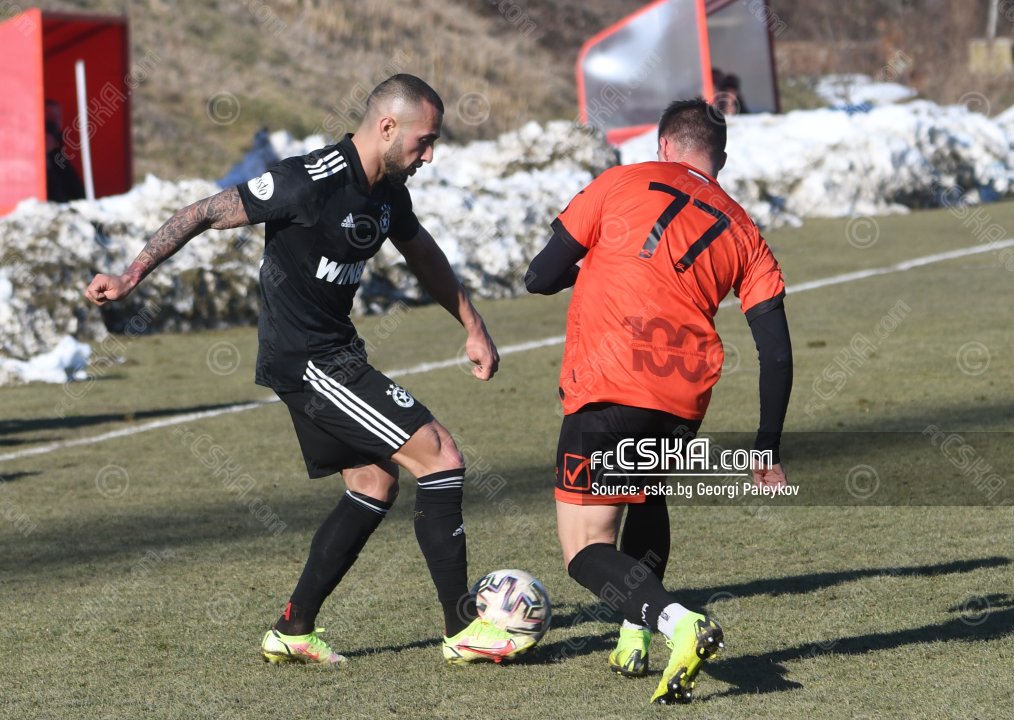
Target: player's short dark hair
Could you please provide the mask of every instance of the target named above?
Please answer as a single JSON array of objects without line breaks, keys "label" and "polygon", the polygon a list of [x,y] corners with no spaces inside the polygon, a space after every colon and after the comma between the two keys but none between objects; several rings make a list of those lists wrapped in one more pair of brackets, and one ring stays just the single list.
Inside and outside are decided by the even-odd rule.
[{"label": "player's short dark hair", "polygon": [[441,98],[431,86],[421,79],[411,74],[396,74],[382,82],[372,91],[367,100],[366,107],[367,115],[381,101],[397,98],[415,104],[426,101],[436,108],[440,114],[444,115],[444,108]]},{"label": "player's short dark hair", "polygon": [[720,158],[725,151],[727,136],[727,130],[724,115],[715,107],[706,102],[703,98],[696,98],[673,101],[664,111],[659,122],[658,138],[665,137],[676,144],[691,150],[707,152],[714,158]]}]

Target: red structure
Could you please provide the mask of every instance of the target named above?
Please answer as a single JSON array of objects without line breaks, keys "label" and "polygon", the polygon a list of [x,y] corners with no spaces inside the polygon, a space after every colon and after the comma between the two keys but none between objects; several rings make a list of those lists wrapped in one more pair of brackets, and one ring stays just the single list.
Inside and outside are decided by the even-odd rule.
[{"label": "red structure", "polygon": [[0,24],[0,216],[27,197],[46,200],[45,125],[47,99],[60,105],[65,153],[82,178],[82,148],[74,64],[79,60],[85,61],[87,112],[95,193],[97,197],[126,192],[132,185],[130,98],[133,82],[130,74],[127,18],[51,13],[32,8]]}]

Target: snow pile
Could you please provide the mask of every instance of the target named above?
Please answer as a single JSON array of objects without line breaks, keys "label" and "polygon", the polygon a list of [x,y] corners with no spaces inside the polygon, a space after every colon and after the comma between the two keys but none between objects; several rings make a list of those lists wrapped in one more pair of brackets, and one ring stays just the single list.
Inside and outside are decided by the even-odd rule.
[{"label": "snow pile", "polygon": [[[107,331],[130,333],[254,323],[258,310],[257,279],[264,227],[205,232],[144,281],[126,302],[95,309],[83,299],[83,290],[96,272],[122,272],[141,249],[145,241],[176,209],[259,174],[276,159],[308,152],[326,142],[319,136],[298,140],[283,132],[261,132],[250,153],[217,184],[203,181],[164,182],[151,177],[123,196],[59,205],[26,201],[0,223],[0,361],[0,385],[15,376],[65,378],[79,373],[85,356],[61,339],[103,340]],[[763,227],[798,222],[804,217],[885,214],[955,200],[958,192],[969,202],[1009,195],[1014,187],[1014,108],[993,120],[962,107],[941,107],[922,100],[846,112],[830,109],[774,115],[742,115],[729,118],[729,162],[719,179]],[[596,134],[564,121],[541,126],[531,123],[496,140],[457,146],[438,144],[433,163],[422,168],[409,182],[417,215],[445,251],[458,274],[476,295],[493,298],[520,294],[528,262],[544,245],[552,219],[593,177],[617,162],[617,152]],[[422,301],[421,291],[394,247],[387,243],[364,274],[356,312],[378,311],[395,300]],[[826,91],[830,101],[882,102],[906,95],[888,84],[853,85],[846,99]],[[626,143],[621,149],[624,163],[656,159],[654,131]],[[59,347],[59,351],[32,368],[19,363]]]},{"label": "snow pile", "polygon": [[[549,223],[575,195],[597,175],[617,163],[618,155],[600,136],[562,121],[540,126],[533,122],[494,141],[481,141],[462,146],[437,146],[433,163],[420,169],[410,182],[414,209],[420,220],[438,242],[466,286],[485,298],[509,297],[524,292],[523,276],[532,257],[543,247],[550,233]],[[369,300],[371,289],[388,287],[403,290],[409,299],[418,299],[420,292],[414,277],[408,272],[399,253],[387,243],[374,262],[364,295]]]},{"label": "snow pile", "polygon": [[61,383],[73,380],[87,380],[86,368],[92,349],[87,345],[79,342],[68,336],[64,336],[51,351],[36,356],[25,361],[4,358],[0,357],[0,385],[36,381],[51,383]]},{"label": "snow pile", "polygon": [[918,92],[911,87],[892,82],[876,82],[866,75],[858,74],[838,74],[821,77],[816,84],[815,91],[830,107],[838,109],[859,107],[865,105],[869,107],[902,102],[916,97]]},{"label": "snow pile", "polygon": [[[125,195],[61,205],[26,201],[0,223],[0,357],[23,361],[55,349],[65,335],[81,340],[102,340],[109,329],[115,332],[216,327],[253,323],[257,315],[256,290],[257,266],[264,237],[260,227],[229,231],[209,231],[153,274],[124,302],[96,308],[84,299],[83,291],[96,272],[122,272],[142,249],[146,240],[175,210],[217,191],[216,185],[202,181],[165,182],[151,177]],[[26,366],[5,364],[8,376]],[[73,363],[63,366],[72,373]]]},{"label": "snow pile", "polygon": [[[728,118],[728,162],[719,179],[723,187],[746,208],[762,227],[801,223],[802,217],[835,217],[906,212],[908,208],[939,206],[943,191],[958,186],[968,202],[1008,195],[1014,183],[1014,156],[1011,151],[1014,122],[1000,123],[960,106],[941,107],[925,100],[899,105],[888,105],[853,114],[831,109],[792,112],[784,115],[741,115]],[[650,133],[632,139],[620,148],[624,164],[655,159],[656,135]]]},{"label": "snow pile", "polygon": [[[96,308],[84,299],[83,291],[96,272],[122,272],[137,255],[150,235],[178,209],[218,191],[220,186],[204,181],[165,182],[151,177],[125,195],[61,205],[25,201],[0,224],[0,385],[22,378],[62,381],[79,370],[80,361],[64,348],[57,357],[66,360],[60,372],[38,374],[22,362],[56,348],[66,335],[81,340],[103,340],[107,332],[145,332],[254,323],[259,309],[257,285],[259,260],[263,247],[263,226],[203,233],[143,281],[126,301]],[[617,153],[601,137],[563,121],[541,126],[533,123],[495,140],[458,147],[440,146],[434,164],[419,171],[410,183],[417,215],[446,251],[465,283],[480,297],[497,297],[521,293],[526,265],[548,237],[548,221],[593,177],[618,161]],[[422,301],[421,292],[398,253],[388,243],[365,272],[357,312],[379,310],[397,299]],[[221,182],[228,185],[259,174],[278,157],[308,152],[324,142],[317,137],[300,141],[282,132],[259,135],[253,151]]]}]

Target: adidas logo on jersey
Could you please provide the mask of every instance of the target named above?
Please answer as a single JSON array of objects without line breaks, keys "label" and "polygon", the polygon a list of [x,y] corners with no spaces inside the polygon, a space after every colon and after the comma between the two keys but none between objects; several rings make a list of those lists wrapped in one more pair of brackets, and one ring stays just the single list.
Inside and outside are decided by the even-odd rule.
[{"label": "adidas logo on jersey", "polygon": [[351,213],[349,213],[341,223],[341,228],[355,229],[355,222]]}]

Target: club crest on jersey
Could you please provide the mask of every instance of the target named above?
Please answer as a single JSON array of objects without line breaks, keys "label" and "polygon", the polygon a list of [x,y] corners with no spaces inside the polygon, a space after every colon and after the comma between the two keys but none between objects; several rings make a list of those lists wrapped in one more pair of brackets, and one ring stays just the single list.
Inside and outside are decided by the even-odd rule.
[{"label": "club crest on jersey", "polygon": [[272,197],[274,190],[274,181],[270,171],[265,173],[248,181],[247,186],[251,193],[260,200],[267,200]]},{"label": "club crest on jersey", "polygon": [[409,392],[399,385],[391,383],[386,393],[396,404],[403,408],[408,408],[413,406],[415,402],[414,398]]},{"label": "club crest on jersey", "polygon": [[381,235],[385,235],[389,232],[391,217],[391,207],[388,203],[381,204],[380,227]]}]

